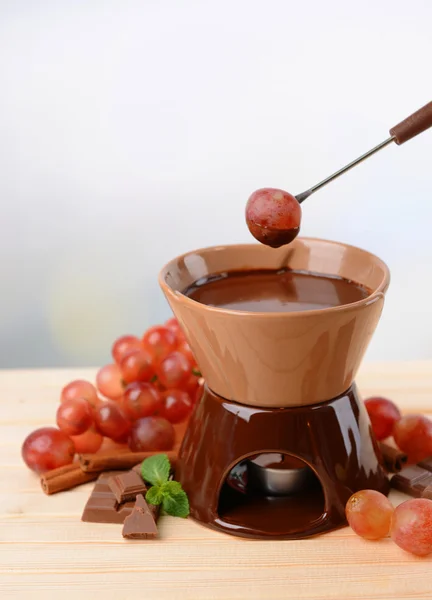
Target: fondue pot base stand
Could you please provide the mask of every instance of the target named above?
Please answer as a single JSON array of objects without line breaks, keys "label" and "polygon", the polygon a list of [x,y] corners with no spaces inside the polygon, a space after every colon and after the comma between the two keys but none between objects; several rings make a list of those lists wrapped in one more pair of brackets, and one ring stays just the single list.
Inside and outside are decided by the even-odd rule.
[{"label": "fondue pot base stand", "polygon": [[[371,432],[369,419],[354,384],[342,395],[329,401],[313,405],[285,408],[260,408],[229,401],[217,395],[206,387],[201,399],[192,416],[180,451],[176,475],[189,497],[191,517],[203,525],[237,536],[266,539],[293,539],[311,536],[338,528],[346,524],[345,504],[353,492],[363,489],[372,489],[388,494],[389,482],[380,463],[380,451]],[[240,491],[227,484],[227,478],[234,467],[247,459],[263,453],[280,453],[298,459],[311,469],[312,481],[301,490],[286,496],[269,496],[252,487]]]},{"label": "fondue pot base stand", "polygon": [[[161,271],[159,281],[169,303],[182,328],[208,387],[194,410],[180,450],[176,474],[189,497],[191,517],[204,525],[238,536],[269,539],[301,538],[332,530],[345,524],[345,505],[351,494],[362,489],[373,489],[387,493],[389,485],[365,408],[359,399],[353,380],[381,315],[390,278],[388,268],[379,258],[364,250],[340,243],[308,238],[297,238],[286,248],[272,249],[259,244],[223,246],[192,251],[170,261]],[[205,282],[214,275],[240,271],[246,274],[258,269],[275,270],[286,269],[338,278],[363,287],[367,294],[356,301],[344,303],[332,286],[325,289],[332,299],[328,308],[270,312],[234,310],[230,303],[214,306],[213,302],[196,301],[184,292],[198,282]],[[262,463],[263,455],[285,455],[284,463]]]}]

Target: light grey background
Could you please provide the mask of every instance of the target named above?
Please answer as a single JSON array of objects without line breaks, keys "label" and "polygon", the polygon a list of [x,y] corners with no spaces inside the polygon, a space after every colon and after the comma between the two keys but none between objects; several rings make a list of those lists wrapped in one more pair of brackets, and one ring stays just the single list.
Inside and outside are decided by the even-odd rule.
[{"label": "light grey background", "polygon": [[[0,367],[99,364],[107,360],[112,339],[123,333],[141,333],[147,326],[168,317],[169,311],[156,282],[159,267],[174,255],[195,247],[251,240],[243,218],[245,201],[255,188],[265,186],[281,187],[297,194],[385,138],[390,127],[432,98],[432,2],[426,0],[303,1],[79,0],[32,1],[0,0]],[[432,310],[431,306],[432,136],[432,131],[401,147],[390,147],[305,203],[302,233],[357,244],[379,254],[391,267],[393,280],[382,320],[367,357],[372,360],[432,358]]]}]

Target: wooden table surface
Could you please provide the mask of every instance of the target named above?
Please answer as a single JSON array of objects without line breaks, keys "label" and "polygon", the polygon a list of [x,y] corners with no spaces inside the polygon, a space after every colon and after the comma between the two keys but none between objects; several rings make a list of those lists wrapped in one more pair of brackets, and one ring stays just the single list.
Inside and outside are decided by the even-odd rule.
[{"label": "wooden table surface", "polygon": [[[420,559],[405,553],[390,541],[368,542],[357,537],[347,528],[308,540],[265,542],[240,539],[208,530],[190,521],[164,516],[160,522],[160,540],[153,542],[127,542],[122,539],[120,526],[82,523],[79,517],[93,484],[48,497],[40,491],[38,479],[21,463],[20,446],[25,437],[32,429],[45,425],[52,425],[61,387],[74,378],[94,378],[94,369],[68,370],[0,371],[0,598],[92,598],[100,592],[103,598],[153,600],[173,599],[254,598],[375,599],[432,598],[432,558]],[[374,394],[387,395],[398,403],[404,411],[432,413],[432,362],[366,364],[356,380],[364,397]],[[392,498],[395,503],[407,498],[392,491]]]}]

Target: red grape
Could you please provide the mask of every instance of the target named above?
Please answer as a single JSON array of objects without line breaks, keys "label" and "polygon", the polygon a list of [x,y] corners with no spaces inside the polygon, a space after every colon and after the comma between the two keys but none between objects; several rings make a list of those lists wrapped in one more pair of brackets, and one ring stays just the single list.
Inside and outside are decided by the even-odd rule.
[{"label": "red grape", "polygon": [[116,402],[107,401],[100,405],[95,412],[95,423],[98,431],[103,435],[116,441],[123,442],[128,436],[130,429],[130,423],[123,412],[120,406]]},{"label": "red grape", "polygon": [[63,432],[53,427],[44,427],[34,431],[26,437],[22,446],[22,457],[27,466],[38,473],[40,473],[72,463],[75,452],[75,448],[72,440]]},{"label": "red grape", "polygon": [[89,453],[96,453],[100,448],[102,444],[103,440],[103,436],[99,433],[92,427],[85,432],[80,435],[74,436],[70,436],[75,446],[76,451],[78,454]]},{"label": "red grape", "polygon": [[375,436],[378,441],[382,440],[392,435],[394,424],[401,418],[401,414],[397,406],[391,401],[382,397],[373,397],[366,400],[364,403],[368,413]]},{"label": "red grape", "polygon": [[156,378],[156,380],[154,381],[152,381],[152,383],[156,389],[160,392],[162,392],[166,391],[166,387]]},{"label": "red grape", "polygon": [[101,394],[110,399],[118,399],[123,395],[124,389],[124,385],[122,379],[122,374],[117,364],[108,364],[99,370],[96,376],[97,387]]},{"label": "red grape", "polygon": [[196,365],[196,360],[188,343],[184,340],[179,343],[176,350],[181,353],[186,357],[189,362],[191,368],[195,367]]},{"label": "red grape", "polygon": [[173,448],[175,440],[175,431],[172,424],[165,419],[157,416],[150,416],[138,420],[133,423],[128,442],[129,448],[133,451],[146,451],[169,450]]},{"label": "red grape", "polygon": [[152,364],[152,359],[149,353],[142,349],[138,350],[133,350],[124,356],[120,363],[120,368],[124,382],[126,383],[130,383],[138,381],[149,381],[155,373]]},{"label": "red grape", "polygon": [[125,414],[132,420],[136,420],[154,414],[162,402],[162,398],[160,393],[155,386],[147,382],[136,382],[128,385],[125,391],[122,404]]},{"label": "red grape", "polygon": [[199,377],[193,374],[191,374],[186,381],[182,383],[181,388],[183,390],[188,393],[191,399],[195,399],[195,395],[199,387]]},{"label": "red grape", "polygon": [[393,436],[396,443],[399,448],[408,455],[409,461],[416,463],[432,455],[432,421],[426,417],[421,415],[407,415],[402,417],[399,421],[395,423],[393,430]]},{"label": "red grape", "polygon": [[246,220],[249,230],[256,239],[262,243],[274,247],[278,247],[290,243],[298,234],[300,229],[301,213],[301,208],[296,198],[290,194],[282,190],[271,188],[265,188],[255,191],[250,197],[246,206]]},{"label": "red grape", "polygon": [[391,520],[394,509],[388,498],[379,492],[372,490],[363,490],[353,494],[349,499],[346,505],[346,516],[349,524],[356,534],[368,540],[377,540],[388,536],[390,527]]},{"label": "red grape", "polygon": [[175,335],[178,341],[183,341],[184,339],[184,334],[177,319],[174,317],[165,322],[164,326],[170,329]]},{"label": "red grape", "polygon": [[165,326],[155,326],[148,329],[142,338],[142,342],[145,349],[153,358],[155,362],[162,360],[176,348],[177,342],[176,336],[171,329]]},{"label": "red grape", "polygon": [[425,498],[420,498],[416,499],[411,499],[400,504],[395,510],[392,519],[390,533],[392,540],[400,547],[406,551],[418,556],[426,556],[432,553],[432,501]]},{"label": "red grape", "polygon": [[195,394],[194,401],[195,404],[198,404],[202,397],[204,390],[204,380],[200,379],[202,380],[199,380],[199,386]]},{"label": "red grape", "polygon": [[76,399],[83,398],[88,401],[91,406],[97,405],[98,401],[97,391],[94,385],[87,381],[83,380],[74,380],[67,385],[62,389],[60,401],[62,402]]},{"label": "red grape", "polygon": [[122,359],[126,354],[132,350],[142,349],[142,345],[141,341],[135,336],[129,335],[125,335],[116,339],[112,347],[112,355],[116,363],[120,363]]},{"label": "red grape", "polygon": [[177,351],[174,351],[163,359],[156,367],[156,374],[161,383],[167,388],[172,388],[181,387],[182,385],[188,378],[191,373],[191,368],[189,362],[183,354]]},{"label": "red grape", "polygon": [[160,416],[175,424],[182,422],[188,417],[192,410],[193,405],[189,395],[184,391],[177,389],[170,389],[163,393],[163,402],[159,412]]},{"label": "red grape", "polygon": [[70,436],[82,434],[92,425],[93,419],[90,404],[83,398],[79,398],[75,400],[65,400],[57,409],[56,419],[58,427],[65,433]]}]

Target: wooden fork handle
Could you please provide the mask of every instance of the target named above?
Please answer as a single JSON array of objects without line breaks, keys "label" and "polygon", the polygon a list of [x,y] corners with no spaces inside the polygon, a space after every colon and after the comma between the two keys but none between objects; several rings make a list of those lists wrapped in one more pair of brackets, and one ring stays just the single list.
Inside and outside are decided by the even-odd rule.
[{"label": "wooden fork handle", "polygon": [[400,145],[416,136],[431,127],[432,127],[432,102],[430,102],[408,117],[390,130],[390,134],[395,138],[395,142]]}]

